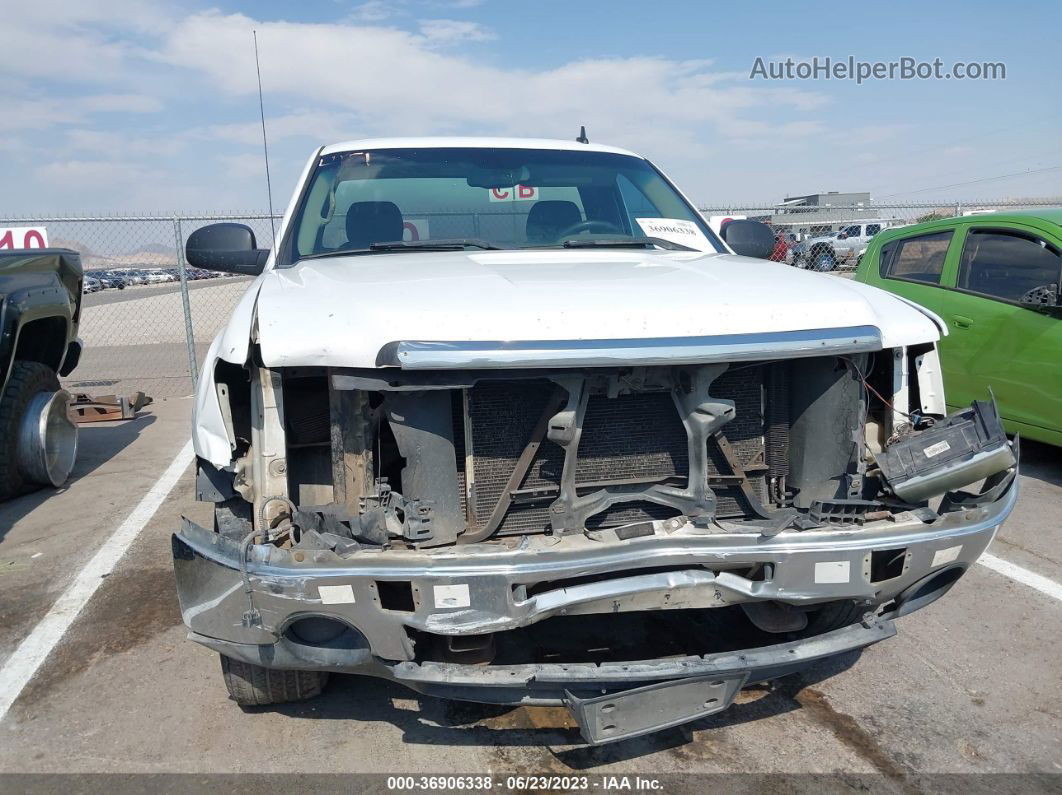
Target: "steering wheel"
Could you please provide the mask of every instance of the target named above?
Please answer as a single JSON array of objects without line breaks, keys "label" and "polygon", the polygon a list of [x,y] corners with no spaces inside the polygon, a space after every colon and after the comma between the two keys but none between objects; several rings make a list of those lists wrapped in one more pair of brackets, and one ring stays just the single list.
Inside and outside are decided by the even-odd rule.
[{"label": "steering wheel", "polygon": [[589,232],[596,231],[604,233],[611,233],[626,236],[626,233],[617,225],[607,221],[589,219],[571,225],[558,234],[557,239],[562,240],[572,237],[583,232]]}]

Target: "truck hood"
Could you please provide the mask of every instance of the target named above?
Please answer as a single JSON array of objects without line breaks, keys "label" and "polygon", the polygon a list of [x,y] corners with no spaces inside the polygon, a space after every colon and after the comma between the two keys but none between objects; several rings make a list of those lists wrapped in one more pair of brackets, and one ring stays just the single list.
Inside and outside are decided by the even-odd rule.
[{"label": "truck hood", "polygon": [[[291,366],[376,367],[381,349],[396,341],[441,342],[592,340],[641,340],[820,330],[866,326],[878,328],[884,348],[939,339],[939,329],[925,313],[878,289],[835,276],[804,271],[780,264],[728,254],[615,250],[582,250],[382,253],[302,261],[291,268],[270,270],[260,278],[256,312],[262,360],[269,367]],[[239,331],[230,325],[225,336]]]}]

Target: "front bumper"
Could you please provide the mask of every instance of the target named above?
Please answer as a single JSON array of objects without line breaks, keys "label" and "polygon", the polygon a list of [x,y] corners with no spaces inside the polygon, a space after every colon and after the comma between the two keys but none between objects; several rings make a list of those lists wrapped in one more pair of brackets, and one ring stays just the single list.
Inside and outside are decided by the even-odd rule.
[{"label": "front bumper", "polygon": [[599,744],[644,735],[726,710],[741,687],[791,674],[821,660],[862,648],[895,635],[895,623],[868,614],[861,623],[803,640],[746,650],[678,658],[594,664],[477,665],[435,662],[389,662],[373,658],[368,649],[344,650],[298,647],[284,637],[273,646],[231,643],[190,633],[192,639],[227,656],[266,667],[349,671],[388,679],[423,694],[441,698],[500,704],[568,707],[588,743]]},{"label": "front bumper", "polygon": [[[346,560],[326,551],[250,547],[245,577],[240,573],[240,545],[188,522],[173,537],[174,564],[183,617],[193,639],[225,655],[271,668],[337,671],[381,676],[433,695],[496,703],[565,704],[588,719],[595,707],[581,702],[604,693],[706,675],[726,679],[726,686],[704,701],[724,707],[739,686],[783,675],[819,659],[882,640],[895,632],[888,618],[921,607],[937,598],[983,553],[1017,500],[1017,478],[993,503],[948,513],[928,524],[910,513],[860,526],[785,531],[773,537],[660,523],[653,535],[605,542],[583,536],[525,539],[515,547],[490,542],[427,550],[359,551]],[[865,623],[797,642],[716,655],[607,664],[489,666],[415,662],[411,631],[446,636],[480,635],[520,628],[555,615],[716,606],[762,601],[804,606],[840,600],[857,600],[871,613],[888,602],[886,619],[866,618]],[[329,617],[356,629],[357,642],[314,646],[297,641],[287,631],[293,622],[311,616]],[[380,583],[408,583],[413,603],[396,610],[383,597]],[[765,574],[755,580],[742,576],[758,563]]]}]

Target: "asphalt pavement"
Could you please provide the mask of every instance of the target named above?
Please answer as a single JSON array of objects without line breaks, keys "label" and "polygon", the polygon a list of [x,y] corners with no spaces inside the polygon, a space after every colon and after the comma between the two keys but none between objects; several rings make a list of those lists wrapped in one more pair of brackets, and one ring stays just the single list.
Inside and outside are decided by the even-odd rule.
[{"label": "asphalt pavement", "polygon": [[[598,748],[586,747],[564,709],[481,706],[419,696],[389,683],[353,676],[335,676],[323,696],[302,704],[243,711],[226,698],[216,655],[186,640],[174,590],[169,537],[183,515],[209,522],[209,510],[194,501],[191,467],[178,462],[180,476],[111,571],[103,578],[0,721],[0,773],[365,773],[589,776],[590,787],[604,792],[605,775],[665,777],[660,789],[705,791],[685,774],[726,774],[734,784],[750,773],[776,774],[790,792],[806,773],[839,775],[847,785],[886,791],[977,791],[977,781],[994,791],[1008,782],[1026,792],[1062,784],[1062,600],[980,565],[975,565],[943,600],[898,622],[898,636],[861,652],[828,661],[802,674],[744,692],[730,710],[686,727]],[[17,667],[26,643],[93,555],[141,504],[187,442],[191,400],[159,400],[135,420],[84,427],[81,457],[71,482],[63,490],[38,492],[0,506],[0,666]],[[1058,518],[1062,495],[1062,457],[1056,449],[1023,441],[1022,498],[989,552],[1059,585],[1062,581]],[[80,792],[110,789],[108,781],[78,777]],[[926,779],[941,774],[980,774],[973,778]],[[988,778],[992,774],[1026,774],[1020,778]],[[359,791],[352,779],[343,779],[346,791]]]},{"label": "asphalt pavement", "polygon": [[[177,281],[156,284],[134,285],[128,286],[122,289],[110,288],[83,295],[82,304],[86,309],[162,295],[179,294],[181,284]],[[250,279],[245,277],[220,277],[224,280],[215,279],[191,280],[187,282],[190,292],[238,282],[242,283],[246,286]]]},{"label": "asphalt pavement", "polygon": [[186,318],[179,282],[128,287],[122,290],[110,289],[85,295],[78,332],[85,349],[77,368],[63,383],[69,390],[97,395],[111,394],[126,395],[138,389],[156,398],[187,396],[192,390],[189,361],[192,356],[200,367],[210,344],[251,282],[249,278],[240,277],[189,281],[188,301],[193,343],[191,352],[187,343],[189,322]]}]

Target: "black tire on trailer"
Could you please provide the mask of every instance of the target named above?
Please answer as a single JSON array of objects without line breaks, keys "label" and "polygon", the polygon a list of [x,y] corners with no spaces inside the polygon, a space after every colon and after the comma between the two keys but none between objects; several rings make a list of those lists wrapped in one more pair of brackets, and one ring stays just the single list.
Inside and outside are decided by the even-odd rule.
[{"label": "black tire on trailer", "polygon": [[219,655],[225,684],[231,698],[241,707],[258,706],[308,700],[320,694],[328,681],[328,672],[283,670],[271,669]]},{"label": "black tire on trailer", "polygon": [[18,464],[17,451],[20,423],[32,398],[40,392],[54,392],[60,389],[58,377],[54,370],[41,363],[32,361],[16,361],[12,367],[7,385],[0,396],[0,501],[37,489],[42,485],[26,480]]},{"label": "black tire on trailer", "polygon": [[828,603],[808,614],[808,626],[798,634],[802,637],[810,637],[842,628],[860,622],[863,616],[869,609],[864,605],[854,601],[839,601]]}]

